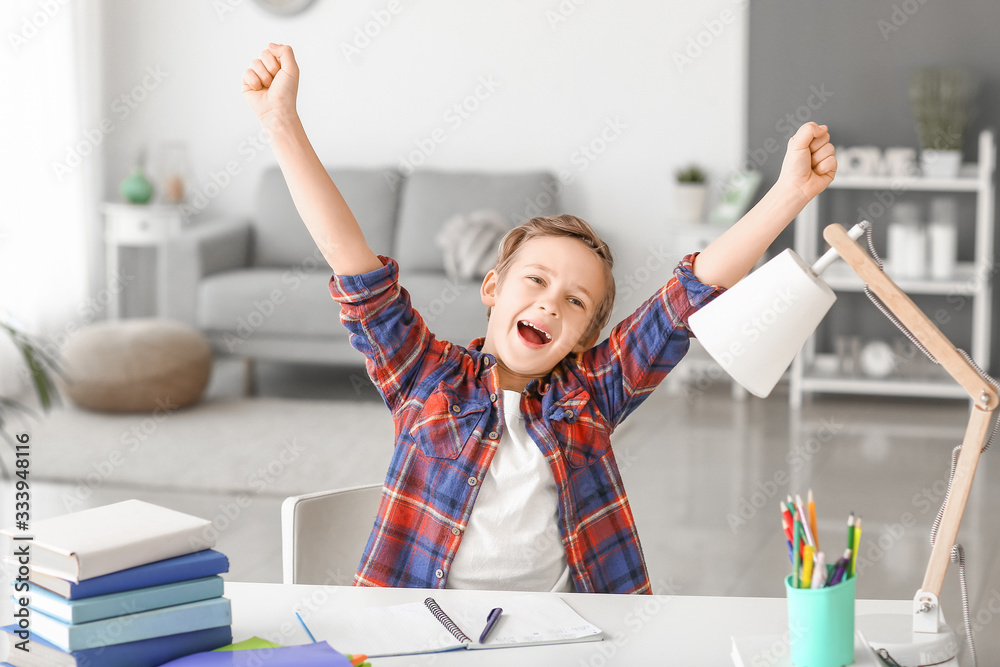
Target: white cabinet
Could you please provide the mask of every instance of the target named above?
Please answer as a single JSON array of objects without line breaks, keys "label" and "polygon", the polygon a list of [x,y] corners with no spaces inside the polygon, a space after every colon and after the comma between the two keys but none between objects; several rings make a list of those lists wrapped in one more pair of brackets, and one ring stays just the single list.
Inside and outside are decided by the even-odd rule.
[{"label": "white cabinet", "polygon": [[[114,296],[110,304],[109,316],[116,320],[120,315],[121,292],[131,277],[120,275],[119,252],[120,247],[152,247],[157,249],[167,239],[180,233],[185,226],[186,219],[180,206],[168,205],[141,205],[106,203],[103,207],[105,222],[106,264],[106,283]],[[167,279],[162,261],[157,257],[157,277],[158,305],[162,300],[160,294]]]},{"label": "white cabinet", "polygon": [[[953,276],[947,279],[895,279],[889,269],[889,276],[933,319],[939,317],[942,322],[960,304],[971,313],[969,331],[963,341],[947,333],[956,346],[967,350],[984,370],[989,364],[991,329],[991,298],[994,267],[994,213],[995,193],[993,183],[996,150],[993,132],[987,129],[979,136],[978,163],[964,168],[958,177],[950,179],[838,176],[827,190],[835,192],[818,196],[804,209],[795,221],[795,250],[808,261],[814,261],[824,248],[821,229],[834,221],[850,228],[866,210],[876,226],[886,225],[890,215],[888,211],[881,215],[877,204],[852,208],[851,219],[832,219],[827,199],[842,196],[840,190],[870,197],[885,209],[906,197],[927,193],[965,198],[973,204],[974,215],[958,220],[960,238],[970,239],[974,246],[972,254],[959,263]],[[931,397],[967,398],[967,392],[937,366],[913,362],[895,363],[892,372],[885,374],[856,366],[852,359],[846,364],[844,346],[837,352],[829,334],[840,303],[836,303],[817,333],[806,344],[794,362],[790,374],[790,401],[793,406],[801,405],[804,395],[811,393],[839,393]],[[822,276],[839,296],[838,301],[848,301],[847,294],[863,292],[862,282],[841,260],[829,268]],[[855,330],[851,343],[855,353],[867,346],[870,354],[886,348],[878,342],[899,346],[904,337],[893,329],[891,337],[882,329],[877,333]],[[863,296],[850,301],[881,315]],[[886,253],[884,245],[876,248],[883,257]]]}]

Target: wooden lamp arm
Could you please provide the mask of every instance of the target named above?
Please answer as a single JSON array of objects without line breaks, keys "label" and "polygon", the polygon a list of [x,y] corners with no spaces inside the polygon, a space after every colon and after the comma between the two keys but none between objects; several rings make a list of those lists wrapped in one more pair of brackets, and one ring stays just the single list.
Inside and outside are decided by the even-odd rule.
[{"label": "wooden lamp arm", "polygon": [[849,237],[842,225],[834,224],[825,227],[823,236],[883,303],[958,383],[966,389],[974,404],[950,491],[921,590],[939,596],[950,557],[950,552],[955,542],[981,452],[988,435],[993,413],[1000,403],[997,392],[956,348],[940,330],[892,280],[879,267],[871,256],[855,241]]}]

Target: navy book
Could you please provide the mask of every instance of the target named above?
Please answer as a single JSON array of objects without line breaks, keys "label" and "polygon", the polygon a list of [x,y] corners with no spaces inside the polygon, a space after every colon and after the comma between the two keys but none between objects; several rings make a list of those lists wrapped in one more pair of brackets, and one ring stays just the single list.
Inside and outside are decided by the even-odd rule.
[{"label": "navy book", "polygon": [[6,664],[18,667],[156,667],[170,661],[192,654],[212,650],[232,643],[231,626],[223,626],[143,640],[70,652],[63,651],[32,632],[28,652],[15,648],[15,644],[24,640],[11,633],[19,629],[12,625],[2,628],[7,650]]},{"label": "navy book", "polygon": [[154,586],[192,579],[201,578],[228,572],[229,564],[228,558],[220,552],[209,549],[200,551],[139,566],[88,579],[75,583],[56,577],[32,570],[29,575],[29,582],[47,589],[68,599],[77,599]]}]

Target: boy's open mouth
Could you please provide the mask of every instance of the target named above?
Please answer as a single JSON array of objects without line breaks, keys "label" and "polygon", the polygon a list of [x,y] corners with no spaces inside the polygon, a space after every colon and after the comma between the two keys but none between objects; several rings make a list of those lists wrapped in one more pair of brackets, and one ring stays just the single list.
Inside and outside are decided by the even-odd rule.
[{"label": "boy's open mouth", "polygon": [[541,346],[549,343],[552,339],[551,335],[546,331],[526,320],[522,320],[517,323],[518,332],[521,338],[531,345]]}]

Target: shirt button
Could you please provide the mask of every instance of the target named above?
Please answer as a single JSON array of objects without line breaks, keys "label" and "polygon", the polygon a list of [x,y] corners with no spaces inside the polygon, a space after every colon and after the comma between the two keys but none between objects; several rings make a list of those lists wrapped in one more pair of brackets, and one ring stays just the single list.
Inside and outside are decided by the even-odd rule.
[{"label": "shirt button", "polygon": [[440,579],[444,577],[444,573],[442,569],[436,569],[435,574],[436,578]]},{"label": "shirt button", "polygon": [[468,481],[469,486],[475,486],[478,484],[478,480],[474,477],[470,477],[469,476]]},{"label": "shirt button", "polygon": [[496,402],[497,398],[497,394],[496,393],[492,393],[491,392],[490,397],[491,402]]},{"label": "shirt button", "polygon": [[453,413],[459,413],[461,409],[459,405],[455,404],[456,405],[452,405],[451,409]]},{"label": "shirt button", "polygon": [[491,439],[497,439],[499,436],[498,432],[494,431],[491,431],[488,436]]},{"label": "shirt button", "polygon": [[575,415],[571,409],[566,409],[564,412],[564,418],[568,421],[572,421]]},{"label": "shirt button", "polygon": [[453,527],[452,530],[453,534],[457,536],[461,534],[461,530],[457,527]]}]

